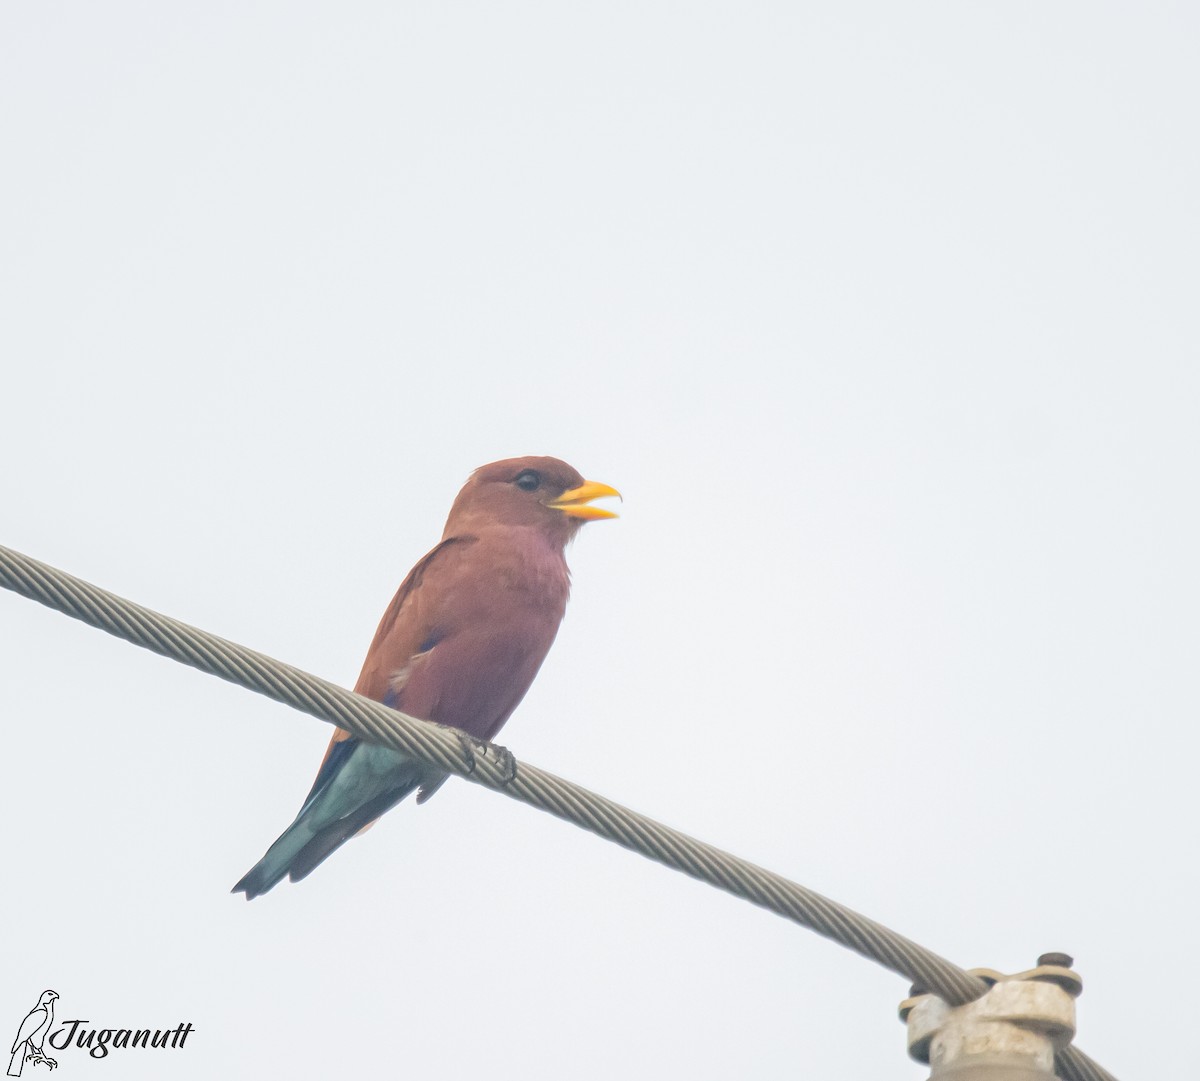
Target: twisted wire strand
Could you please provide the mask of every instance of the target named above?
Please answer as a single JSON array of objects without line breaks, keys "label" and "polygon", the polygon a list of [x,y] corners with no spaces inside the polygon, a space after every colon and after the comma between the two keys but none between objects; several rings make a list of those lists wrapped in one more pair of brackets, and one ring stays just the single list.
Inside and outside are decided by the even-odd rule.
[{"label": "twisted wire strand", "polygon": [[[792,881],[682,833],[539,768],[522,763],[514,775],[493,745],[469,743],[452,729],[413,718],[280,661],[151,610],[13,550],[0,546],[0,585],[125,640],[258,693],[343,728],[365,740],[380,743],[547,812],[642,855],[794,921],[892,970],[956,1006],[979,998],[989,986],[942,957],[882,925]],[[1116,1081],[1108,1072],[1072,1046],[1057,1057],[1058,1074],[1068,1081]]]}]

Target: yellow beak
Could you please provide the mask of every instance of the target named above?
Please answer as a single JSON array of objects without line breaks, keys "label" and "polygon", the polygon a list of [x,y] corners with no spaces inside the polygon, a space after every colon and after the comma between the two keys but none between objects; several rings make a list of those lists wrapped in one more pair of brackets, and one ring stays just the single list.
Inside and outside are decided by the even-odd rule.
[{"label": "yellow beak", "polygon": [[608,510],[588,505],[589,501],[597,498],[614,496],[621,499],[620,493],[614,488],[598,482],[586,481],[583,485],[565,492],[557,499],[547,505],[561,511],[571,517],[586,520],[595,520],[616,518],[617,514]]}]

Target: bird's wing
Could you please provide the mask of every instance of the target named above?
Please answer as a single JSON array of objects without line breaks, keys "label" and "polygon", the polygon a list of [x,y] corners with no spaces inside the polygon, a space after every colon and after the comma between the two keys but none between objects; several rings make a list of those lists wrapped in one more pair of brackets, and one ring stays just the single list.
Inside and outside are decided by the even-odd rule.
[{"label": "bird's wing", "polygon": [[366,692],[411,715],[455,727],[478,739],[491,740],[526,693],[555,637],[565,608],[570,579],[561,553],[524,534],[514,538],[508,531],[480,531],[469,543],[453,546],[426,568],[419,584],[412,590],[392,630],[381,635],[363,667]]},{"label": "bird's wing", "polygon": [[[456,554],[474,541],[472,537],[452,537],[444,540],[423,557],[409,572],[383,616],[367,654],[362,671],[354,689],[356,693],[390,704],[396,700],[393,688],[399,674],[410,668],[414,657],[422,652],[422,646],[433,632],[433,615],[419,602],[420,587],[431,568],[453,562]],[[340,728],[335,730],[306,801],[316,793],[336,770],[353,745],[354,736]]]},{"label": "bird's wing", "polygon": [[29,1012],[22,1022],[11,1050],[15,1052],[18,1047],[35,1034],[47,1020],[47,1012],[43,1007],[37,1006]]},{"label": "bird's wing", "polygon": [[[413,658],[428,651],[439,637],[439,621],[444,617],[446,608],[445,585],[459,577],[466,554],[476,545],[476,538],[468,536],[446,538],[413,567],[382,618],[366,657],[355,689],[356,693],[388,703],[395,701],[406,677],[400,675]],[[430,585],[436,597],[429,599]]]}]

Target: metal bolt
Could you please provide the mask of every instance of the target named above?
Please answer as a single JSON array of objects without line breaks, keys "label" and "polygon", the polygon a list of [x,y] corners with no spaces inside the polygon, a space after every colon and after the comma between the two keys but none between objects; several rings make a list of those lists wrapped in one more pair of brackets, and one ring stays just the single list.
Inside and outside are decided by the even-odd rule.
[{"label": "metal bolt", "polygon": [[1074,963],[1074,959],[1069,955],[1059,952],[1051,952],[1040,955],[1037,961],[1038,966],[1055,966],[1071,969]]}]

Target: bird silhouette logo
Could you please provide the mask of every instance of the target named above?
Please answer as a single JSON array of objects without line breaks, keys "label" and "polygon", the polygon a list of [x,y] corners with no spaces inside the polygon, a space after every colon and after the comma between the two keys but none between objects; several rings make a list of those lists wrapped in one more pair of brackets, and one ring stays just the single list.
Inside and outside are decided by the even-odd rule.
[{"label": "bird silhouette logo", "polygon": [[29,1012],[21,1023],[12,1046],[11,1057],[7,1073],[11,1077],[21,1077],[24,1065],[27,1061],[34,1065],[47,1065],[51,1071],[57,1066],[56,1060],[43,1055],[43,1042],[53,1025],[54,1017],[54,1002],[60,997],[54,990],[46,990],[41,995],[37,1003]]}]

